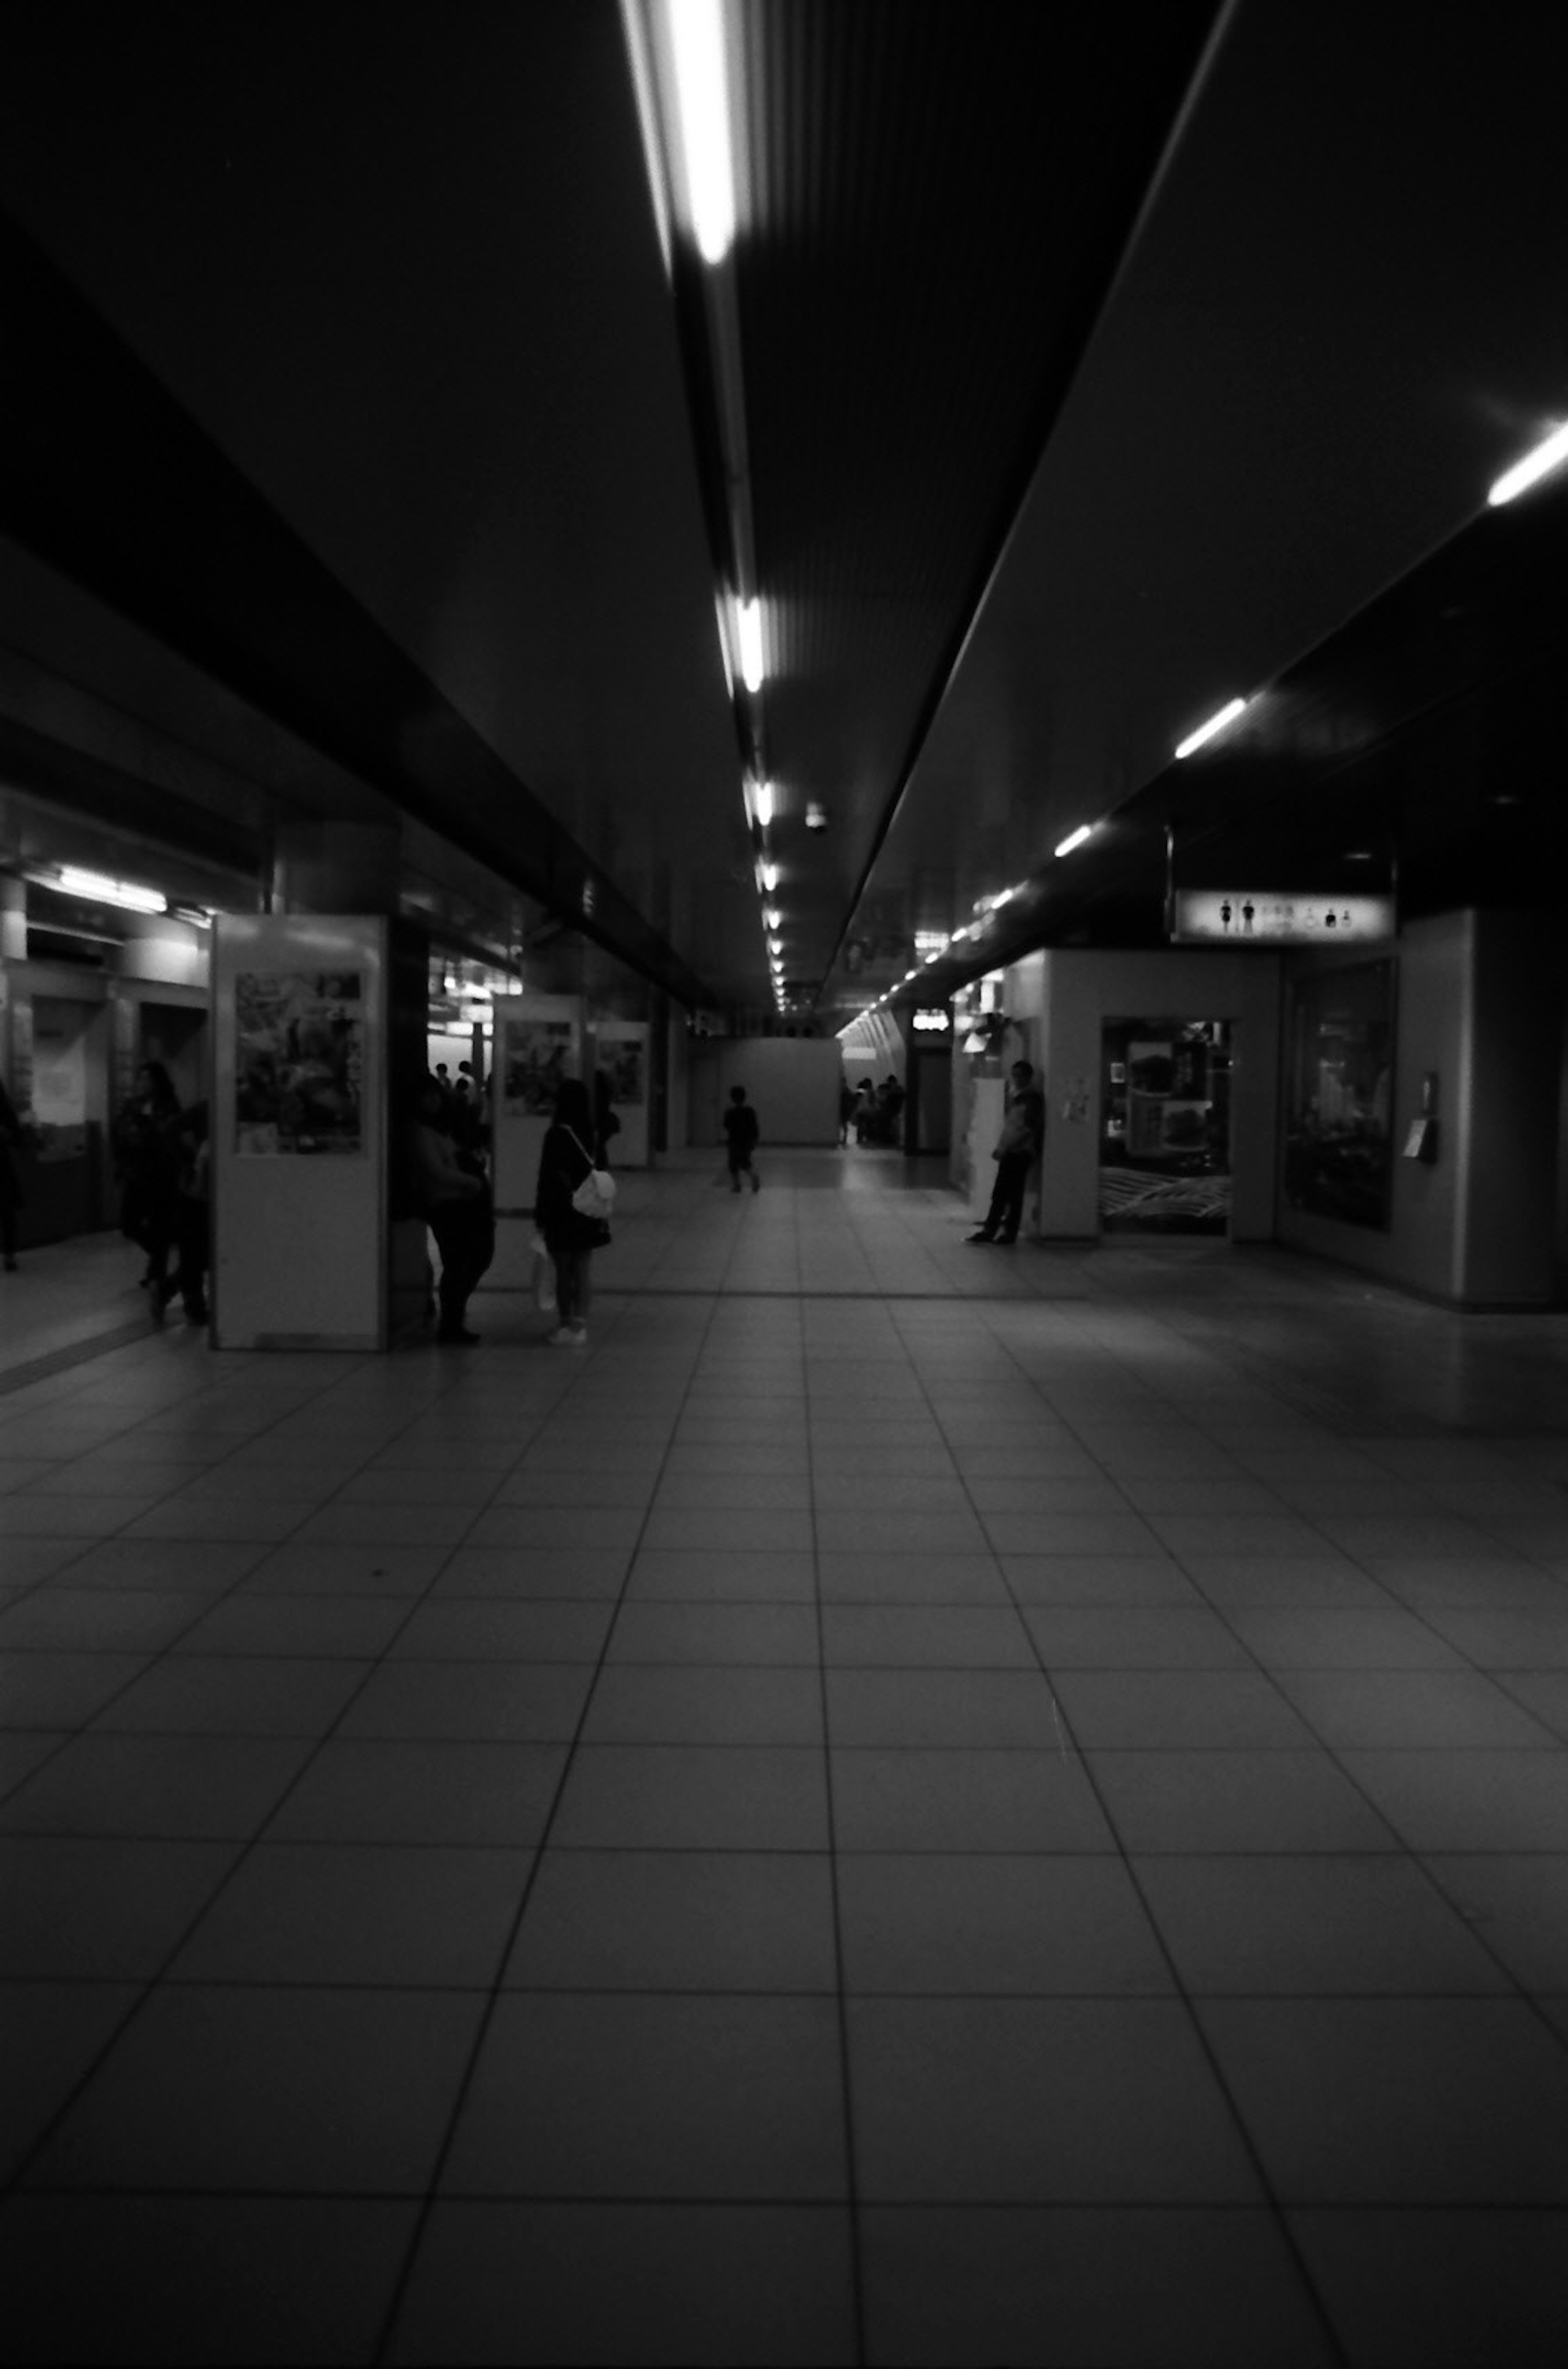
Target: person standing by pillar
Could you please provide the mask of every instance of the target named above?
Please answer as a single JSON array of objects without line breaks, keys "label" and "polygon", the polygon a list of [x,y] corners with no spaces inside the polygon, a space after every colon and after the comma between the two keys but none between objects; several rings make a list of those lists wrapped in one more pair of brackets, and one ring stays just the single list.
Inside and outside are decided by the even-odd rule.
[{"label": "person standing by pillar", "polygon": [[1009,1089],[1005,1099],[1003,1126],[993,1155],[998,1170],[985,1222],[966,1240],[971,1242],[1013,1243],[1017,1240],[1028,1175],[1042,1150],[1045,1128],[1045,1097],[1035,1084],[1033,1064],[1022,1059],[1012,1064]]}]

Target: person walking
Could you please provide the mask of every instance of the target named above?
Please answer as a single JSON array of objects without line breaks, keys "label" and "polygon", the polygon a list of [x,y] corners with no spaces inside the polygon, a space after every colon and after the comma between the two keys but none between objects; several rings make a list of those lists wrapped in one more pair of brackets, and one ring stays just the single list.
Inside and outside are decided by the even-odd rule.
[{"label": "person walking", "polygon": [[430,1077],[422,1090],[413,1147],[420,1206],[441,1254],[441,1269],[437,1293],[440,1314],[436,1339],[446,1344],[474,1344],[481,1337],[465,1325],[468,1298],[490,1265],[494,1245],[494,1226],[486,1178],[463,1164],[447,1129],[448,1104],[438,1079]]},{"label": "person walking", "polygon": [[595,1169],[593,1110],[587,1087],[578,1080],[564,1080],[556,1091],[554,1117],[542,1144],[534,1205],[534,1220],[552,1259],[555,1272],[557,1323],[546,1337],[552,1346],[575,1347],[585,1345],[591,1295],[591,1260],[593,1250],[610,1242],[610,1228],[603,1219],[585,1215],[573,1206],[573,1196]]},{"label": "person walking", "polygon": [[966,1239],[970,1242],[1013,1243],[1017,1240],[1028,1175],[1042,1149],[1045,1128],[1045,1097],[1035,1084],[1033,1065],[1024,1059],[1012,1064],[1002,1128],[992,1155],[998,1168],[987,1217],[979,1228]]},{"label": "person walking", "polygon": [[752,1192],[760,1190],[760,1178],[751,1163],[751,1156],[759,1139],[760,1129],[756,1111],[748,1104],[745,1088],[738,1084],[731,1088],[729,1106],[724,1113],[723,1123],[727,1142],[727,1160],[732,1193],[738,1194],[741,1189],[740,1178],[743,1173],[749,1176]]}]

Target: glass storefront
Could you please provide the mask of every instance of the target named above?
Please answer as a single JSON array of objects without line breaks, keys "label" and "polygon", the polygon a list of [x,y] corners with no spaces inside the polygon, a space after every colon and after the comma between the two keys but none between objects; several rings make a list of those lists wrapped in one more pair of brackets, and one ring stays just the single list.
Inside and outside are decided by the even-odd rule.
[{"label": "glass storefront", "polygon": [[1103,1030],[1099,1212],[1104,1231],[1144,1230],[1222,1235],[1228,1230],[1231,1199],[1230,1137],[1230,1024],[1224,1021],[1138,1019],[1107,1022]]},{"label": "glass storefront", "polygon": [[1393,1027],[1393,965],[1387,960],[1298,978],[1289,987],[1284,1192],[1290,1207],[1345,1222],[1386,1230],[1390,1222],[1391,1164],[1390,1121]]}]

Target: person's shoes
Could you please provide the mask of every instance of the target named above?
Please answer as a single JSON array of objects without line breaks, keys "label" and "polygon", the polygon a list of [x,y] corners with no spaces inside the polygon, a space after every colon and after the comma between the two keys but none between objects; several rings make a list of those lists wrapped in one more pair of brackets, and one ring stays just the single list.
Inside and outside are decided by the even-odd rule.
[{"label": "person's shoes", "polygon": [[586,1345],[587,1333],[585,1325],[575,1326],[564,1323],[559,1325],[546,1336],[547,1345],[556,1346],[579,1346]]},{"label": "person's shoes", "polygon": [[1012,1246],[1015,1244],[1018,1239],[1016,1234],[1011,1234],[994,1237],[997,1246]]},{"label": "person's shoes", "polygon": [[760,1177],[754,1172],[751,1175],[751,1189],[754,1194],[760,1190]]},{"label": "person's shoes", "polygon": [[996,1238],[982,1228],[965,1238],[967,1243],[993,1243]]},{"label": "person's shoes", "polygon": [[438,1327],[436,1337],[438,1342],[447,1344],[473,1345],[477,1343],[482,1337],[461,1325]]}]

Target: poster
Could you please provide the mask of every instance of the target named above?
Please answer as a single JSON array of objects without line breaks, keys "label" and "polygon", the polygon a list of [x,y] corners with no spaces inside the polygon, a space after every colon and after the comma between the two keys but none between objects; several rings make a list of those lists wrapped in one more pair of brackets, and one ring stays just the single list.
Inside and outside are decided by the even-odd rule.
[{"label": "poster", "polygon": [[235,979],[235,1150],[241,1155],[265,1157],[303,1154],[364,1154],[363,1112],[364,1007],[361,973],[240,972]]},{"label": "poster", "polygon": [[646,1101],[646,1033],[641,1029],[623,1035],[601,1028],[597,1036],[596,1048],[599,1070],[608,1080],[610,1105],[618,1109],[641,1108]]},{"label": "poster", "polygon": [[499,1065],[503,1116],[510,1117],[552,1116],[559,1084],[575,1074],[575,1029],[573,1022],[508,1016],[502,1024]]}]

